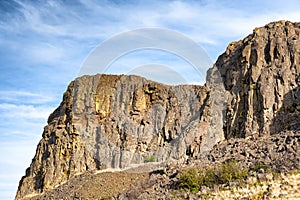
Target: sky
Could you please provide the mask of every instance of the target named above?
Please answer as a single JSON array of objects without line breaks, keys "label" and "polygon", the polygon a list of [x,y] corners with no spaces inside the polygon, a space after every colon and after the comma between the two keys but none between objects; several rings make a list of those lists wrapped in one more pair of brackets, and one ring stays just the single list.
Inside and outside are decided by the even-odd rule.
[{"label": "sky", "polygon": [[[255,27],[262,26],[272,21],[283,20],[300,21],[300,2],[295,0],[267,0],[263,1],[257,0],[250,1],[230,0],[170,1],[164,0],[134,1],[117,0],[113,1],[79,0],[68,1],[64,0],[49,1],[43,0],[0,0],[0,199],[5,200],[14,198],[20,178],[25,174],[25,170],[30,164],[35,152],[36,146],[41,137],[49,115],[59,104],[69,82],[79,75],[86,62],[97,48],[106,41],[126,33],[130,33],[134,30],[149,28],[174,31],[197,43],[206,53],[213,64],[231,41],[239,40],[250,34]],[[128,53],[116,58],[109,68],[99,70],[99,72],[121,74],[138,73],[143,74],[145,69],[162,70],[165,75],[159,78],[166,78],[168,74],[173,73],[181,82],[190,84],[201,83],[205,82],[205,75],[194,76],[190,62],[171,52],[154,49],[140,49]],[[145,75],[151,75],[152,71],[148,71]]]}]

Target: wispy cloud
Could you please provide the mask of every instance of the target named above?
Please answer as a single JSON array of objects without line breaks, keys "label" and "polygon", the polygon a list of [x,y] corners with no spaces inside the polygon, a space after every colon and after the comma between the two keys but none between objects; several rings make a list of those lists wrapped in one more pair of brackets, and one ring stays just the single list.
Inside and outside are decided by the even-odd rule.
[{"label": "wispy cloud", "polygon": [[54,101],[53,97],[52,96],[48,96],[45,94],[39,94],[26,91],[0,91],[0,101],[9,102],[28,104],[43,104],[48,103]]},{"label": "wispy cloud", "polygon": [[[214,46],[223,45],[223,41],[231,40],[234,38],[240,38],[249,34],[254,27],[263,25],[270,21],[282,19],[296,20],[300,18],[299,5],[296,1],[288,4],[280,0],[259,2],[260,1],[253,1],[246,3],[234,1],[203,1],[200,3],[196,1],[153,1],[146,3],[141,1],[117,4],[112,1],[105,1],[101,3],[91,0],[87,1],[73,1],[73,3],[69,3],[57,1],[48,1],[40,3],[31,3],[28,1],[17,1],[18,7],[18,14],[22,13],[20,17],[16,17],[12,19],[13,23],[2,23],[1,27],[5,30],[14,33],[31,33],[33,37],[38,37],[41,42],[36,44],[32,48],[27,48],[34,59],[44,58],[45,62],[62,59],[68,56],[72,57],[76,52],[75,46],[87,49],[92,46],[117,33],[128,30],[145,27],[164,27],[179,31],[185,34],[200,43]],[[70,48],[64,43],[68,40],[77,41]],[[215,59],[215,54],[211,56]]]},{"label": "wispy cloud", "polygon": [[1,119],[2,118],[11,118],[34,119],[43,119],[47,118],[52,111],[53,111],[53,107],[43,106],[36,106],[36,107],[32,105],[18,105],[5,103],[1,103],[0,106]]},{"label": "wispy cloud", "polygon": [[[193,83],[203,84],[206,79],[205,73],[205,69],[201,70],[193,66],[185,60],[174,54],[169,53],[164,51],[151,50],[147,49],[149,50],[137,51],[131,53],[121,57],[113,62],[111,66],[104,71],[104,73],[110,73],[114,74],[118,73],[129,74],[133,73],[141,75],[151,80],[159,81],[166,84]],[[162,75],[160,74],[166,74],[161,70],[168,70],[171,74],[171,71],[180,75],[180,79],[174,80],[159,78],[160,79],[154,78]],[[174,78],[178,76],[173,76]]]},{"label": "wispy cloud", "polygon": [[0,135],[2,143],[5,141],[10,142],[14,141],[18,142],[22,142],[24,140],[32,140],[41,137],[41,134],[45,125],[47,121],[48,116],[54,111],[54,107],[49,106],[45,105],[30,105],[6,103],[0,103],[0,130],[1,134]]},{"label": "wispy cloud", "polygon": [[[30,162],[33,157],[36,146],[43,130],[43,126],[46,118],[53,109],[49,107],[45,106],[19,105],[0,103],[0,130],[1,134],[0,147],[1,156],[0,163],[0,185],[1,195],[1,199],[13,199],[20,179],[25,174],[25,169],[29,166]],[[21,96],[23,95],[32,96],[35,98],[36,95],[30,93],[16,93]]]},{"label": "wispy cloud", "polygon": [[[199,2],[197,1],[152,1],[147,3],[140,1],[135,2],[131,1],[127,2],[117,3],[113,1],[104,1],[100,3],[96,1],[90,0],[88,1],[74,1],[71,3],[56,1],[45,1],[38,2],[20,1],[16,1],[17,7],[16,16],[9,21],[11,23],[1,23],[0,27],[7,32],[22,34],[27,33],[28,39],[33,40],[30,36],[39,38],[34,47],[30,44],[24,44],[31,48],[26,48],[35,60],[42,59],[46,62],[63,59],[67,57],[72,57],[80,50],[75,47],[88,49],[115,34],[124,31],[144,27],[163,27],[172,29],[183,33],[200,43],[217,47],[220,45],[224,46],[229,39],[245,37],[254,27],[263,25],[270,21],[282,19],[294,20],[298,20],[300,16],[298,11],[300,7],[300,3],[296,1],[287,4],[281,0],[272,1],[253,1],[246,3],[234,1],[221,1],[209,0]],[[73,40],[73,45],[68,48],[66,44],[66,40]]]},{"label": "wispy cloud", "polygon": [[37,144],[38,138],[36,137],[29,140],[4,142],[5,141],[0,141],[0,150],[1,154],[0,165],[0,179],[1,199],[13,199],[18,186],[19,179],[25,174],[26,167],[30,165],[30,162],[35,152],[35,148],[31,148]]}]

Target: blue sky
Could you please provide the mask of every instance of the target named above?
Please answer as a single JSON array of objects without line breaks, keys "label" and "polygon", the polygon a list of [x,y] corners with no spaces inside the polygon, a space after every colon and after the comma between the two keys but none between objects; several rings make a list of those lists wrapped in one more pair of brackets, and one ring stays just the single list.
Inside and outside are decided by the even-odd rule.
[{"label": "blue sky", "polygon": [[[39,0],[35,1],[23,0],[0,0],[0,133],[0,199],[12,199],[15,194],[19,180],[29,165],[34,155],[36,146],[41,136],[49,114],[59,105],[62,95],[68,84],[72,80],[78,75],[82,64],[89,55],[91,51],[104,41],[120,33],[140,28],[165,28],[179,32],[190,38],[204,48],[213,62],[225,49],[229,42],[241,39],[250,34],[255,27],[262,26],[269,22],[283,19],[293,21],[300,21],[300,2],[295,0],[287,1],[280,0],[252,1],[225,0],[179,1],[116,1],[76,0],[72,1],[62,0],[53,1]],[[110,72],[119,73],[136,70],[130,67],[142,66],[152,63],[168,66],[178,67],[188,65],[185,61],[167,52],[146,50],[127,55],[117,60]],[[194,80],[188,73],[184,76],[187,83],[203,82],[203,80]]]}]

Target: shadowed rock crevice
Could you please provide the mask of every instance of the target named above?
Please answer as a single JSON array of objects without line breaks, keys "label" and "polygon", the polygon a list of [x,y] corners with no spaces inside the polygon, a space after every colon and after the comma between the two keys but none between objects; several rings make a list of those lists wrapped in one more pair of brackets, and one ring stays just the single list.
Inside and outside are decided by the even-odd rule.
[{"label": "shadowed rock crevice", "polygon": [[281,108],[277,111],[275,116],[270,126],[270,130],[272,134],[278,133],[284,130],[300,130],[300,83],[298,86],[286,94],[285,95],[283,99],[283,103]]}]

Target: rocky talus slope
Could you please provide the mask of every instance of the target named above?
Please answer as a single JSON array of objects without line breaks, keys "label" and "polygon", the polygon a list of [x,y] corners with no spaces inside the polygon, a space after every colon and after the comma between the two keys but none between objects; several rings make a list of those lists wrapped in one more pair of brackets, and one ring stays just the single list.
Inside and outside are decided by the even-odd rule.
[{"label": "rocky talus slope", "polygon": [[[112,195],[112,199],[196,199],[285,199],[289,198],[296,199],[300,199],[300,150],[299,146],[300,140],[300,131],[286,131],[286,132],[268,137],[262,137],[255,140],[256,141],[236,138],[229,139],[214,147],[208,155],[196,160],[191,160],[185,164],[180,166],[169,165],[155,172],[150,173],[149,178],[145,179],[143,183],[117,195]],[[194,169],[199,170],[217,167],[231,160],[237,161],[239,169],[246,169],[247,177],[237,180],[233,180],[229,183],[215,184],[209,187],[205,185],[199,187],[197,191],[192,192],[181,187],[180,185],[182,181],[181,174],[186,170]]]},{"label": "rocky talus slope", "polygon": [[[267,137],[260,137],[254,141],[237,138],[233,138],[223,142],[213,148],[210,153],[198,159],[190,159],[186,164],[177,165],[172,163],[163,166],[149,173],[147,173],[139,167],[131,170],[127,170],[119,172],[87,173],[77,176],[71,179],[66,183],[51,191],[43,195],[32,198],[44,200],[53,199],[63,199],[67,200],[76,199],[118,199],[122,200],[138,199],[142,200],[149,199],[232,199],[300,199],[300,150],[299,146],[300,140],[300,131],[286,131],[280,134]],[[202,169],[220,166],[228,160],[237,160],[239,168],[249,169],[249,175],[241,180],[234,180],[227,184],[217,184],[212,187],[200,186],[198,192],[191,192],[180,187],[181,181],[181,175],[185,170],[194,169]],[[123,182],[127,184],[120,187]]]},{"label": "rocky talus slope", "polygon": [[[300,198],[299,172],[300,154],[299,150],[300,130],[300,24],[286,21],[278,21],[256,29],[244,39],[230,44],[207,74],[207,83],[203,86],[182,85],[178,86],[168,86],[135,76],[98,75],[81,77],[72,82],[65,93],[61,105],[50,115],[34,158],[21,181],[15,199],[99,199],[103,198],[122,199],[176,199],[223,198],[227,199],[292,198]],[[187,168],[202,169],[219,166],[233,160],[238,163],[239,168],[246,170],[247,175],[239,180],[233,180],[229,183],[210,186],[197,185],[196,192],[182,187],[182,174]]]}]

